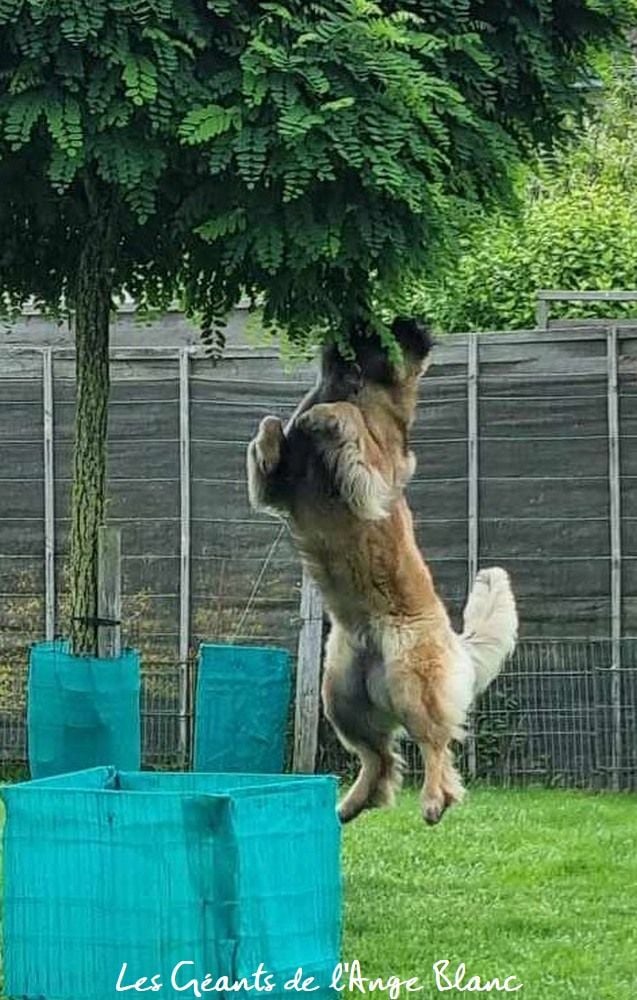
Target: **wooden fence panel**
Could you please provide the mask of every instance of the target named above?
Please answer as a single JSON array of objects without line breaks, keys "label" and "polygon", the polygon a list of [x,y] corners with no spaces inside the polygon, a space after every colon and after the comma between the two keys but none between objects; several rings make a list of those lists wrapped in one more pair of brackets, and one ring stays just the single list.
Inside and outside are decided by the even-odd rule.
[{"label": "wooden fence panel", "polygon": [[[457,625],[475,567],[499,562],[511,572],[518,598],[524,639],[600,639],[622,643],[637,630],[637,403],[637,329],[623,324],[617,331],[617,420],[614,438],[609,403],[608,326],[593,327],[447,338],[436,348],[436,362],[424,381],[412,438],[419,465],[409,491],[418,538]],[[189,658],[201,638],[284,644],[295,654],[300,624],[301,570],[289,538],[273,520],[250,511],[245,484],[245,447],[264,414],[288,416],[314,377],[311,364],[286,370],[270,348],[234,345],[216,368],[192,348],[114,348],[109,433],[109,521],[122,530],[124,639],[142,644],[145,657],[159,667]],[[63,563],[67,545],[74,409],[73,356],[64,337],[33,316],[23,323],[25,337],[48,337],[51,349],[17,343],[0,348],[0,638],[3,650],[59,630],[65,621]],[[634,675],[620,671],[608,690],[616,735],[607,742],[618,775],[628,753]],[[160,325],[162,343],[185,336],[183,321],[173,314]],[[123,317],[118,322],[118,343],[143,339]],[[183,677],[175,681],[180,714],[187,712]]]}]

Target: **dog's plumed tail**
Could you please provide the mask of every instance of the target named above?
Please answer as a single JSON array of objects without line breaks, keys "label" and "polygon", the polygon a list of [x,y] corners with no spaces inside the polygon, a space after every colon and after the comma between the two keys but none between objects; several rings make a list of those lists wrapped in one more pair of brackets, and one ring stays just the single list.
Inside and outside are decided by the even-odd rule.
[{"label": "dog's plumed tail", "polygon": [[499,566],[482,570],[478,573],[464,611],[464,628],[462,640],[471,657],[475,674],[475,696],[484,691],[500,672],[508,655],[512,653],[517,639],[518,619],[514,597],[507,572]]}]

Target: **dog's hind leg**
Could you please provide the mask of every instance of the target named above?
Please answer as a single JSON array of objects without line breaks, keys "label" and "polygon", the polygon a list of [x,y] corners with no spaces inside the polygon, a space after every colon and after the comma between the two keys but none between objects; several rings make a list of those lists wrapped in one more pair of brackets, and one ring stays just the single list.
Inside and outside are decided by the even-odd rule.
[{"label": "dog's hind leg", "polygon": [[366,687],[364,652],[353,649],[342,629],[334,625],[328,641],[322,692],[325,713],[344,746],[360,758],[361,768],[353,785],[339,805],[339,816],[342,822],[349,822],[366,809],[393,805],[395,790],[400,786],[402,775],[402,761],[394,749],[394,720],[372,704]]},{"label": "dog's hind leg", "polygon": [[388,671],[388,686],[393,709],[411,737],[419,744],[425,767],[425,776],[421,796],[422,816],[429,825],[437,823],[449,806],[462,800],[464,791],[460,777],[454,766],[450,746],[451,740],[461,735],[462,719],[445,693],[445,660],[427,642],[405,653],[401,660],[392,664]]},{"label": "dog's hind leg", "polygon": [[438,823],[449,806],[462,801],[464,792],[461,778],[454,765],[448,741],[421,741],[420,748],[425,764],[425,778],[421,798],[422,813],[425,821],[430,825]]}]

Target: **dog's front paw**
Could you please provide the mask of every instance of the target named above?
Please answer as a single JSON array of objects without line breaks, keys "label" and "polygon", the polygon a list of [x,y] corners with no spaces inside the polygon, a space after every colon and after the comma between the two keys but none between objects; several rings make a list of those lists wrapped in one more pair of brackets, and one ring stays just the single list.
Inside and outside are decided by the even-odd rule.
[{"label": "dog's front paw", "polygon": [[255,458],[259,468],[266,475],[272,472],[277,466],[281,457],[281,448],[284,437],[284,432],[281,420],[274,416],[267,416],[261,421],[257,435],[253,443]]}]

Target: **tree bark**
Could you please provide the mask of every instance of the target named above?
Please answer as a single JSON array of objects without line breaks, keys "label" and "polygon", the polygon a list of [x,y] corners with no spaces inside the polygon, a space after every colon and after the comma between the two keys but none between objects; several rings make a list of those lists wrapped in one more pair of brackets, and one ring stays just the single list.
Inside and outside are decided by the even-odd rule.
[{"label": "tree bark", "polygon": [[97,654],[97,571],[98,529],[104,518],[107,447],[107,415],[109,392],[109,330],[112,296],[113,223],[108,205],[99,205],[93,200],[88,228],[80,257],[74,298],[76,358],[76,399],[71,516],[72,521],[69,571],[71,595],[71,643],[74,654]]}]

